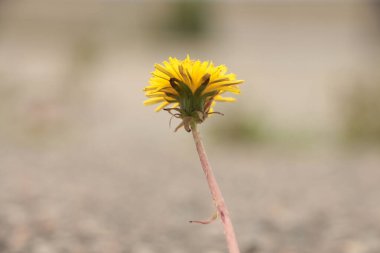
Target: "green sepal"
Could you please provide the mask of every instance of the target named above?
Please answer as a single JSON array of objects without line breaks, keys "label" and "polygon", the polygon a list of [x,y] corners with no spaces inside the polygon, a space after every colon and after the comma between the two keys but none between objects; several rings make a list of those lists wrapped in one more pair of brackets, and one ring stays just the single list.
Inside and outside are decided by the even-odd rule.
[{"label": "green sepal", "polygon": [[191,89],[184,83],[180,81],[178,81],[179,84],[181,89],[184,93],[186,95],[190,98],[192,95],[193,97],[193,93]]},{"label": "green sepal", "polygon": [[180,99],[179,98],[179,96],[169,92],[164,92],[166,96],[167,96],[176,100]]},{"label": "green sepal", "polygon": [[204,80],[202,84],[201,84],[195,92],[194,95],[196,97],[200,96],[204,90],[205,90],[208,85],[210,81],[210,74],[205,74],[207,75],[204,75],[202,79]]},{"label": "green sepal", "polygon": [[174,89],[178,92],[179,95],[181,95],[181,90],[178,84],[176,84],[176,82],[180,82],[175,78],[170,78],[169,83],[170,81],[170,84],[173,88]]},{"label": "green sepal", "polygon": [[207,99],[205,98],[212,97],[216,96],[219,92],[219,91],[214,90],[216,91],[211,91],[206,93],[201,96],[201,97]]}]

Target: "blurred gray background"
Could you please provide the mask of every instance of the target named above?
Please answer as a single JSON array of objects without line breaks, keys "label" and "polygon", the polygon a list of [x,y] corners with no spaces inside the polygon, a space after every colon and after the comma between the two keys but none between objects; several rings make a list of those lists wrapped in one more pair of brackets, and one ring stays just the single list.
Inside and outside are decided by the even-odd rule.
[{"label": "blurred gray background", "polygon": [[244,81],[237,103],[218,104],[215,109],[226,114],[209,118],[201,128],[210,159],[230,210],[242,253],[380,253],[380,73],[380,5],[378,1],[330,0],[180,1],[0,0],[0,253],[184,253],[197,252],[214,253],[227,252],[221,226],[218,222],[207,226],[188,224],[189,220],[208,218],[214,211],[206,182],[197,157],[191,135],[183,131],[172,133],[177,122],[168,127],[170,115],[165,112],[155,113],[152,107],[143,107],[144,94],[141,90],[147,85],[154,63],[161,63],[170,56],[184,59],[188,53],[194,59],[211,60],[216,64],[225,64]]}]

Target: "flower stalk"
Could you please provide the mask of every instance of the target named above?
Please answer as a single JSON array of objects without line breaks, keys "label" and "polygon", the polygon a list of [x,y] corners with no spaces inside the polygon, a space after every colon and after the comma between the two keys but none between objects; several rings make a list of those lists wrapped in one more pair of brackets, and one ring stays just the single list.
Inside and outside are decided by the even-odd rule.
[{"label": "flower stalk", "polygon": [[193,120],[191,123],[191,128],[196,147],[203,170],[215,205],[217,210],[217,214],[220,218],[223,225],[225,235],[228,248],[230,253],[240,253],[236,237],[231,219],[221,191],[218,185],[205,151],[197,125]]},{"label": "flower stalk", "polygon": [[209,221],[190,221],[195,223],[208,224],[219,217],[223,225],[229,253],[240,253],[231,220],[227,208],[207,157],[199,132],[196,125],[202,123],[212,114],[224,114],[214,111],[215,102],[234,102],[236,98],[230,97],[224,97],[224,93],[228,92],[239,94],[240,90],[238,86],[243,83],[243,80],[237,80],[235,74],[227,73],[227,67],[223,65],[216,66],[210,61],[191,60],[189,54],[184,60],[180,60],[170,57],[168,61],[165,61],[161,64],[156,64],[148,85],[144,90],[148,99],[144,101],[145,105],[159,104],[155,111],[165,110],[174,117],[182,120],[175,130],[176,131],[182,127],[188,132],[192,132],[196,147],[208,184],[217,212]]}]

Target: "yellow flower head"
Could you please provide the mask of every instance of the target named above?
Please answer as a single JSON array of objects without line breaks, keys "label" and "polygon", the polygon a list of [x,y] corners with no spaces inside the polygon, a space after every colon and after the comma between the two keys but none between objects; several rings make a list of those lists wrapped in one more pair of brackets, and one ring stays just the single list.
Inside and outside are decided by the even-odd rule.
[{"label": "yellow flower head", "polygon": [[[236,80],[235,74],[227,74],[227,67],[223,65],[215,66],[212,62],[208,61],[191,60],[189,55],[183,60],[169,57],[169,61],[164,61],[163,64],[155,64],[155,69],[149,82],[150,85],[144,89],[145,93],[148,98],[143,104],[148,105],[160,103],[156,110],[159,111],[168,106],[171,107],[165,109],[170,113],[183,121],[179,127],[184,126],[187,131],[190,131],[189,125],[192,119],[197,123],[203,122],[209,114],[213,113],[213,108],[215,101],[228,102],[232,102],[236,99],[229,97],[222,97],[222,93],[229,92],[238,94],[240,91],[237,85],[242,83],[244,80]],[[171,111],[176,111],[175,115]]]}]

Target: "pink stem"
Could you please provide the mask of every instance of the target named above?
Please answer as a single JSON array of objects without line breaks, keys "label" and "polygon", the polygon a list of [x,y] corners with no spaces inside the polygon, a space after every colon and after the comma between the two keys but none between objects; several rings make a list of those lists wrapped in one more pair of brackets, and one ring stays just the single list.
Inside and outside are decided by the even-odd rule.
[{"label": "pink stem", "polygon": [[196,123],[191,123],[192,132],[193,136],[202,167],[206,177],[212,197],[217,209],[218,215],[221,219],[224,228],[224,232],[226,237],[227,245],[230,253],[240,253],[235,234],[228,210],[224,200],[220,189],[218,185],[214,175],[210,164],[209,164],[207,156],[201,139],[200,134],[197,129]]}]

